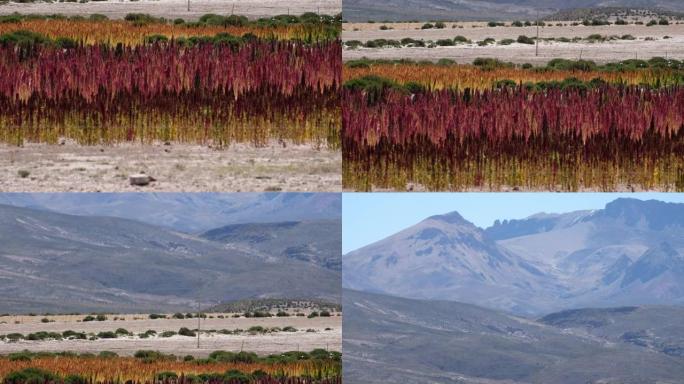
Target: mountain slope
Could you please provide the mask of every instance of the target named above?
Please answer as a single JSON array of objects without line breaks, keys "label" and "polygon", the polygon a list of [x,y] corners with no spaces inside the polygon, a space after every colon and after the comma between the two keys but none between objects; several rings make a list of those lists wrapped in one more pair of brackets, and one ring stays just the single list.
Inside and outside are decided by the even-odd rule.
[{"label": "mountain slope", "polygon": [[576,307],[658,304],[684,304],[684,205],[631,199],[617,199],[601,210],[573,212],[565,214],[538,214],[527,219],[500,222],[485,230],[479,229],[455,213],[432,217],[385,239],[344,255],[343,284],[348,288],[412,298],[461,301],[523,314],[540,314]]},{"label": "mountain slope", "polygon": [[361,22],[370,20],[381,21],[385,20],[398,21],[418,20],[422,21],[431,20],[508,20],[523,19],[532,20],[537,17],[537,11],[542,17],[565,9],[605,7],[655,8],[678,12],[684,11],[684,4],[677,0],[573,0],[569,1],[557,0],[393,0],[380,2],[369,0],[347,0],[343,8],[343,16],[345,20]]},{"label": "mountain slope", "polygon": [[248,250],[227,250],[220,244],[147,224],[119,218],[74,216],[0,205],[0,296],[4,298],[0,303],[0,310],[5,312],[46,311],[92,311],[169,310],[186,308],[189,303],[199,299],[208,305],[222,301],[262,297],[324,298],[339,301],[339,274],[304,262],[287,260],[276,263],[261,259]]},{"label": "mountain slope", "polygon": [[[581,332],[573,333],[561,328],[462,303],[412,300],[374,294],[345,290],[342,297],[345,311],[344,363],[345,383],[355,384],[366,383],[527,383],[531,384],[544,383],[573,384],[600,383],[608,384],[677,383],[684,374],[684,359],[627,342],[609,343],[599,337]],[[625,329],[638,328],[672,312],[667,307],[638,310],[642,319],[632,322],[625,322]],[[678,336],[684,336],[678,328]]]},{"label": "mountain slope", "polygon": [[651,351],[684,358],[684,325],[681,321],[684,316],[684,307],[662,306],[652,307],[624,307],[605,309],[600,308],[569,310],[547,315],[538,321],[556,327],[567,332],[580,333],[587,333],[613,343],[627,343],[639,346]]},{"label": "mountain slope", "polygon": [[189,233],[198,233],[229,224],[245,223],[340,219],[341,215],[341,196],[333,193],[236,193],[230,194],[208,193],[92,193],[72,194],[68,193],[46,194],[7,193],[0,195],[0,204],[12,205],[74,215],[93,216],[108,216],[130,219]]},{"label": "mountain slope", "polygon": [[[546,306],[558,289],[554,281],[523,259],[501,248],[480,229],[464,219],[456,212],[445,215],[434,216],[392,236],[348,254],[344,256],[343,284],[348,288],[373,292],[382,292],[405,297],[424,299],[447,299],[456,301],[475,302],[488,306],[524,312],[532,305]],[[529,291],[545,292],[530,298]]]},{"label": "mountain slope", "polygon": [[341,250],[341,220],[317,220],[315,221],[291,221],[276,223],[260,223],[236,224],[213,229],[202,234],[201,237],[212,241],[224,243],[228,249],[251,249],[260,252],[263,258],[278,260],[299,260],[309,262],[338,272],[342,271]]}]

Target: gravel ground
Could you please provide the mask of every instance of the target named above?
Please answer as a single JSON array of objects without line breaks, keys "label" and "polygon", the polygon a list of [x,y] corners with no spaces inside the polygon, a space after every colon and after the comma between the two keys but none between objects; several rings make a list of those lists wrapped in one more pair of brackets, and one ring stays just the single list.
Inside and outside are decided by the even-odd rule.
[{"label": "gravel ground", "polygon": [[[126,144],[113,146],[98,146],[27,144],[21,147],[0,144],[0,192],[158,192],[162,191],[203,192],[318,191],[341,191],[341,155],[339,151],[319,150],[308,145],[284,147],[276,143],[264,148],[255,148],[249,145],[234,145],[227,149],[219,150],[197,145],[159,145]],[[129,184],[128,177],[142,171],[158,180],[145,187],[134,187]]]},{"label": "gravel ground", "polygon": [[[303,317],[248,318],[203,319],[201,329],[217,329],[248,329],[253,326],[276,327],[294,326],[298,332],[281,332],[266,334],[242,334],[238,335],[202,334],[200,338],[200,348],[197,349],[197,338],[176,335],[168,338],[152,337],[145,339],[134,337],[123,337],[115,339],[44,341],[0,342],[0,355],[27,349],[31,351],[58,351],[97,352],[105,350],[117,352],[121,355],[132,355],[137,350],[148,349],[181,355],[207,356],[211,352],[217,350],[235,351],[240,349],[261,354],[281,353],[292,350],[307,351],[318,348],[340,351],[342,334],[342,316],[309,318]],[[194,330],[197,326],[197,319],[170,320],[166,319],[152,319],[133,320],[136,315],[126,316],[124,321],[79,322],[75,319],[82,319],[83,315],[67,317],[59,316],[48,316],[56,321],[52,323],[40,323],[41,315],[28,320],[26,316],[0,317],[0,335],[16,332],[25,334],[41,331],[61,332],[68,330],[87,332],[113,331],[120,327],[134,333],[139,333],[151,329],[158,332],[170,330],[176,331],[183,326]],[[307,332],[310,328],[316,332]],[[23,323],[14,324],[15,320]],[[148,315],[137,315],[142,318]]]},{"label": "gravel ground", "polygon": [[281,14],[301,14],[305,12],[319,12],[323,14],[336,14],[341,12],[341,0],[297,0],[293,1],[275,0],[190,0],[190,12],[187,11],[188,0],[144,0],[134,1],[110,0],[106,1],[92,1],[85,3],[61,3],[56,1],[52,3],[37,2],[33,3],[11,3],[0,5],[0,15],[14,12],[44,14],[60,13],[67,15],[80,15],[96,13],[104,14],[111,18],[122,18],[128,13],[148,13],[159,17],[172,18],[183,18],[187,20],[194,20],[207,13],[228,14],[233,13],[256,18]]},{"label": "gravel ground", "polygon": [[[535,46],[516,43],[507,46],[495,45],[480,47],[475,44],[466,44],[450,47],[422,48],[389,48],[377,49],[363,48],[352,50],[345,49],[342,56],[346,60],[357,59],[362,57],[391,59],[396,58],[407,58],[436,60],[442,58],[449,58],[461,63],[471,63],[476,57],[489,57],[519,63],[543,64],[554,58],[577,59],[581,58],[595,61],[600,63],[637,58],[646,59],[657,56],[684,59],[684,23],[675,25],[646,27],[637,25],[588,27],[581,26],[545,27],[540,29],[540,38],[559,37],[586,37],[592,34],[621,36],[631,34],[637,40],[617,40],[600,43],[577,42],[579,43],[540,42],[539,56],[535,56]],[[536,27],[487,27],[480,23],[459,23],[463,28],[452,28],[450,24],[444,29],[419,30],[421,23],[407,23],[385,24],[395,29],[384,31],[379,30],[380,24],[353,24],[344,24],[343,41],[356,40],[364,41],[382,38],[399,40],[406,37],[417,39],[432,40],[452,38],[460,34],[475,42],[490,37],[499,41],[506,38],[515,39],[522,34],[531,37],[536,35]],[[656,40],[644,40],[651,37]]]}]

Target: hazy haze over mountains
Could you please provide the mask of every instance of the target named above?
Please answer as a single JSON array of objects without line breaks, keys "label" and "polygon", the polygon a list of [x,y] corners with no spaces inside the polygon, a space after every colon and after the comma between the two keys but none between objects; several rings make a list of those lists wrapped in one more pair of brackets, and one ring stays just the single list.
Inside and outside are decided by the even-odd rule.
[{"label": "hazy haze over mountains", "polygon": [[[0,205],[0,302],[0,312],[141,311],[183,310],[199,299],[207,305],[247,298],[318,298],[340,302],[340,271],[318,265],[317,260],[339,261],[341,251],[335,240],[340,234],[330,233],[330,239],[320,239],[315,249],[306,249],[311,237],[306,231],[291,230],[286,244],[271,238],[268,243],[239,244],[235,241],[212,241],[201,237],[138,221],[113,217],[68,215],[42,210]],[[193,216],[192,206],[175,213],[171,205],[160,211],[160,215],[199,217],[199,212]],[[282,217],[275,207],[285,205],[290,195],[272,195],[279,201],[272,203],[272,218]],[[146,209],[141,201],[138,215],[156,211],[161,205]],[[104,206],[118,206],[115,196],[107,196]],[[330,201],[323,201],[321,212],[332,212]],[[247,209],[231,217],[249,218]],[[303,210],[306,202],[292,199],[295,204]],[[85,199],[82,213],[92,208]],[[180,205],[182,195],[172,200]],[[282,257],[291,253],[301,257]],[[205,204],[196,199],[197,205]],[[263,202],[255,206],[267,205]]]},{"label": "hazy haze over mountains", "polygon": [[616,306],[650,304],[684,304],[684,204],[619,198],[600,210],[548,215],[535,215],[523,220],[502,221],[484,230],[475,226],[456,213],[434,216],[385,239],[344,255],[343,283],[345,287],[364,291],[384,293],[410,298],[461,301],[522,314],[539,315],[568,308]]},{"label": "hazy haze over mountains", "polygon": [[496,20],[535,19],[538,12],[543,16],[562,10],[577,8],[612,7],[655,8],[679,12],[684,12],[684,2],[677,0],[389,0],[385,1],[363,0],[346,0],[343,9],[344,20],[362,22],[370,20],[381,21],[388,20],[393,21],[424,20]]},{"label": "hazy haze over mountains", "polygon": [[62,193],[47,194],[41,193],[0,193],[0,204],[5,204],[52,211],[66,214],[90,216],[110,216],[131,219],[186,232],[198,233],[230,224],[245,223],[295,221],[325,219],[339,219],[341,215],[341,199],[338,194],[330,193],[239,193],[231,194],[209,193]]}]

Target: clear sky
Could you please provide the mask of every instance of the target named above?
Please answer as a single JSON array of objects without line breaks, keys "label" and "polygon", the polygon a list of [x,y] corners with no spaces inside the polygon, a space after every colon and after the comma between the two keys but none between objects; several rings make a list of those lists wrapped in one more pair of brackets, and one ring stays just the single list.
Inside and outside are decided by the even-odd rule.
[{"label": "clear sky", "polygon": [[621,197],[627,197],[645,200],[654,199],[663,201],[684,203],[684,194],[677,193],[500,193],[344,193],[343,198],[343,254],[384,238],[433,215],[457,211],[466,219],[483,228],[492,225],[496,219],[521,219],[540,212],[553,213],[561,213],[579,210],[601,209],[609,202]]}]

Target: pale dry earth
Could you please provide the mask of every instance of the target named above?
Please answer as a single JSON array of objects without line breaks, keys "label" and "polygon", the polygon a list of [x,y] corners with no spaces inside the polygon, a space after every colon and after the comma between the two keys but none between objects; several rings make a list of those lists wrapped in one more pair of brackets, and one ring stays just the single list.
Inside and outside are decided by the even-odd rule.
[{"label": "pale dry earth", "polygon": [[16,12],[23,13],[46,14],[60,13],[66,15],[84,15],[97,13],[106,15],[111,18],[122,18],[129,13],[148,13],[156,16],[170,19],[181,18],[188,20],[194,20],[207,13],[228,14],[234,13],[254,18],[272,16],[280,14],[290,14],[297,15],[307,12],[317,12],[323,14],[336,14],[341,12],[341,0],[295,0],[291,1],[277,0],[190,0],[190,11],[188,11],[188,0],[145,0],[133,1],[109,0],[107,1],[92,1],[85,3],[61,3],[57,2],[11,3],[0,5],[0,14],[6,14]]},{"label": "pale dry earth", "polygon": [[[146,349],[182,355],[206,356],[214,350],[236,351],[243,350],[265,355],[295,350],[308,351],[318,348],[340,351],[342,335],[342,316],[309,318],[290,316],[292,317],[202,319],[201,328],[206,330],[237,329],[246,330],[253,326],[272,327],[294,326],[298,332],[282,332],[262,334],[251,334],[227,335],[202,333],[200,337],[200,349],[197,348],[197,338],[177,335],[168,338],[152,337],[145,339],[124,336],[116,339],[41,341],[0,342],[0,355],[23,350],[38,351],[51,351],[98,352],[106,350],[115,352],[121,355],[132,355],[138,350]],[[167,331],[177,331],[182,327],[197,329],[197,319],[152,319],[133,320],[134,317],[144,318],[148,315],[126,315],[124,321],[108,321],[76,322],[84,316],[47,316],[57,321],[50,323],[40,323],[41,315],[28,322],[25,316],[0,317],[0,335],[16,332],[26,334],[41,331],[60,332],[71,330],[79,332],[88,332],[114,331],[118,328],[124,328],[133,333],[140,333],[151,329],[158,332]],[[316,332],[306,332],[309,328]],[[23,321],[15,325],[14,321]]]},{"label": "pale dry earth", "polygon": [[[575,37],[585,38],[593,34],[599,34],[605,36],[621,36],[631,34],[637,40],[617,40],[593,43],[585,42],[569,43],[541,41],[539,47],[539,55],[535,56],[536,46],[516,43],[506,46],[496,44],[483,47],[477,46],[476,42],[490,37],[498,41],[509,38],[515,40],[521,35],[532,37],[536,36],[536,27],[488,27],[483,23],[447,23],[447,28],[420,30],[421,23],[392,23],[386,24],[352,23],[345,24],[342,37],[344,41],[353,40],[367,41],[381,38],[399,40],[408,37],[425,40],[452,39],[456,36],[461,35],[473,41],[473,44],[462,44],[450,47],[422,48],[418,47],[396,48],[373,48],[345,49],[343,53],[344,60],[358,59],[364,57],[379,59],[411,58],[418,60],[437,60],[441,58],[449,58],[461,63],[471,63],[477,57],[493,58],[518,63],[544,64],[553,58],[580,59],[594,60],[599,63],[638,58],[647,59],[658,56],[679,59],[684,59],[684,24],[648,27],[637,25],[620,26],[616,25],[591,27],[579,26],[549,26],[540,28],[540,38],[563,37],[571,39]],[[382,24],[395,29],[383,31],[379,29]],[[453,24],[464,28],[452,28]]]},{"label": "pale dry earth", "polygon": [[[154,192],[167,191],[192,192],[330,191],[341,191],[341,153],[308,145],[282,145],[275,142],[266,147],[258,148],[244,144],[237,144],[225,149],[214,149],[206,146],[183,144],[166,145],[162,143],[150,145],[132,144],[123,144],[111,146],[83,146],[71,143],[62,145],[26,144],[22,147],[0,144],[0,192]],[[142,172],[158,180],[146,186],[130,186],[128,176]]]}]

